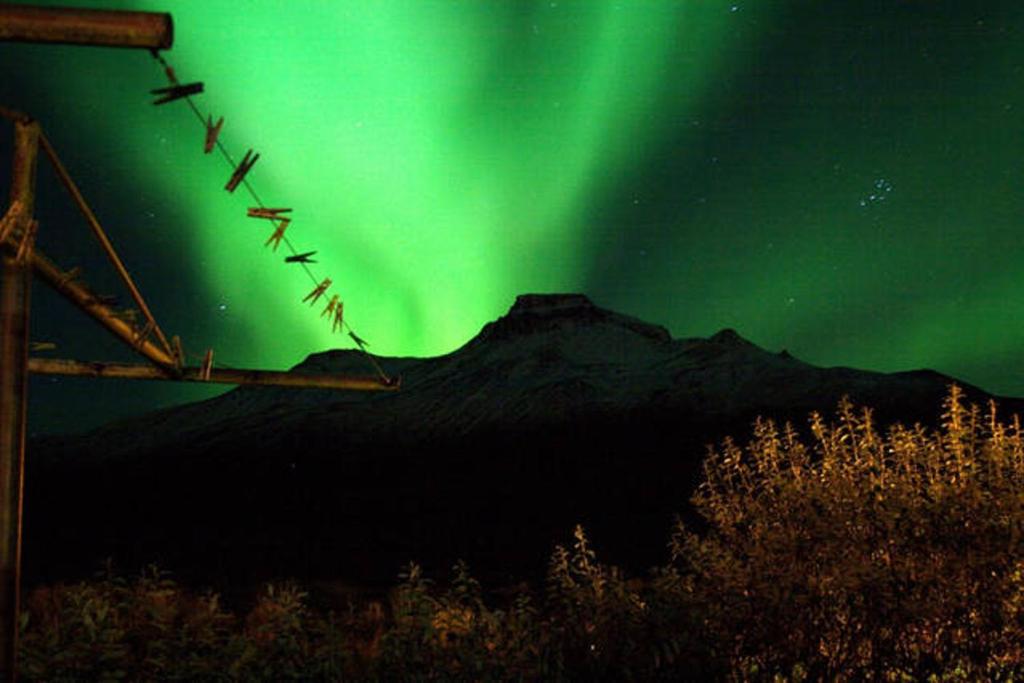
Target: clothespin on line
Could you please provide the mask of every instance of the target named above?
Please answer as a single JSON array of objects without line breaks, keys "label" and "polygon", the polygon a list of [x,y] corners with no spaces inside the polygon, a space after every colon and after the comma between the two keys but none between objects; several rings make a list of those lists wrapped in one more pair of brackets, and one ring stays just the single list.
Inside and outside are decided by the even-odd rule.
[{"label": "clothespin on line", "polygon": [[22,265],[30,260],[38,227],[38,221],[29,219],[26,215],[24,204],[18,200],[14,200],[11,204],[7,212],[0,221],[0,242],[4,242],[10,238],[16,246],[15,260]]},{"label": "clothespin on line", "polygon": [[133,342],[136,347],[141,347],[142,345],[152,332],[154,328],[154,320],[147,320],[146,325],[136,331]]},{"label": "clothespin on line", "polygon": [[293,210],[290,208],[277,208],[251,207],[247,211],[247,216],[250,217],[274,220],[289,220],[289,219],[280,215],[284,213],[289,213]]},{"label": "clothespin on line", "polygon": [[206,133],[204,145],[204,153],[211,153],[215,145],[225,119],[221,116],[214,126],[212,119],[212,115],[208,115],[206,125]]},{"label": "clothespin on line", "polygon": [[354,333],[351,329],[348,334],[353,341],[362,349],[365,350],[365,348],[369,344]]},{"label": "clothespin on line", "polygon": [[117,318],[132,323],[136,321],[138,314],[137,310],[129,307],[114,312],[113,315]]},{"label": "clothespin on line", "polygon": [[151,55],[164,67],[165,73],[170,83],[177,84],[178,82],[176,75],[173,69],[159,53],[158,49],[152,47],[150,50]]},{"label": "clothespin on line", "polygon": [[339,302],[339,295],[335,294],[330,300],[327,306],[321,314],[320,318],[332,314]]},{"label": "clothespin on line", "polygon": [[285,263],[317,263],[309,257],[317,253],[316,251],[310,251],[299,254],[292,255],[285,258]]},{"label": "clothespin on line", "polygon": [[63,285],[78,278],[82,272],[82,267],[76,266],[63,273],[62,274],[59,281],[60,285]]},{"label": "clothespin on line", "polygon": [[344,304],[340,300],[334,310],[334,316],[332,324],[332,332],[336,332],[340,329],[343,329],[343,310]]},{"label": "clothespin on line", "polygon": [[179,336],[175,335],[172,337],[171,344],[173,353],[173,357],[176,368],[180,371],[184,364],[185,358],[180,338]]},{"label": "clothespin on line", "polygon": [[307,296],[303,298],[302,302],[310,301],[310,306],[314,305],[317,301],[326,291],[330,286],[333,281],[329,278],[325,278],[322,282],[315,287]]},{"label": "clothespin on line", "polygon": [[[160,96],[152,104],[159,105],[204,92],[203,82],[184,84],[179,82],[173,69],[154,48],[150,53],[164,68],[171,87],[155,89],[150,93]],[[291,220],[280,214],[289,213],[292,209],[255,207],[248,210],[249,217],[268,219],[274,222],[274,231],[264,244],[276,251]],[[249,148],[242,159],[233,170],[224,188],[232,194],[245,178],[261,155]],[[190,105],[205,128],[204,153],[211,153],[214,147],[219,145],[218,139],[225,120],[221,116],[215,124],[212,115],[207,115],[205,121],[196,106],[189,100]],[[333,295],[320,317],[332,316],[332,331],[344,330],[344,305],[338,295]],[[313,305],[324,295],[331,284],[330,278],[325,278],[302,300]],[[178,370],[183,368],[185,358],[179,337],[173,336],[172,341],[172,354]],[[312,257],[317,251],[309,251],[285,257],[285,263],[317,263]],[[208,349],[200,373],[201,379],[208,380],[211,372],[213,349]],[[388,378],[371,356],[367,355],[385,383],[397,385],[398,378]],[[357,335],[349,328],[348,335],[364,353],[368,343]],[[64,275],[69,281],[78,274],[73,270]],[[230,158],[221,146],[226,158],[231,162]],[[259,198],[252,194],[258,203]]]},{"label": "clothespin on line", "polygon": [[15,257],[16,262],[20,264],[27,264],[31,259],[35,237],[38,227],[38,221],[32,220],[27,223],[19,241]]},{"label": "clothespin on line", "polygon": [[206,350],[200,371],[199,378],[204,381],[209,381],[211,374],[213,359],[213,349],[211,348]]},{"label": "clothespin on line", "polygon": [[234,170],[228,182],[225,186],[226,191],[233,193],[237,187],[243,180],[252,167],[259,158],[261,154],[257,153],[253,156],[253,150],[250,148],[246,153],[242,160]]},{"label": "clothespin on line", "polygon": [[265,247],[274,244],[272,249],[275,253],[284,235],[285,231],[290,223],[290,219],[286,218],[282,218],[280,223],[277,226],[272,234],[265,243]]},{"label": "clothespin on line", "polygon": [[178,84],[151,90],[151,94],[161,96],[152,103],[155,105],[160,105],[190,96],[196,94],[202,93],[204,89],[204,85],[201,81],[182,85]]},{"label": "clothespin on line", "polygon": [[7,212],[0,220],[0,242],[6,241],[8,235],[13,233],[16,227],[22,222],[24,206],[20,200],[14,200],[11,204]]}]

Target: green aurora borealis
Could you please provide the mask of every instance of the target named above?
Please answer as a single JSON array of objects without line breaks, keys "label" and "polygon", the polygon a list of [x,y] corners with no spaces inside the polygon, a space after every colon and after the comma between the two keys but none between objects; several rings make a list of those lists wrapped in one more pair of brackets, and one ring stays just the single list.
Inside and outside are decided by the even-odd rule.
[{"label": "green aurora borealis", "polygon": [[[1013,2],[895,1],[818,2],[679,0],[295,2],[163,1],[101,3],[108,8],[170,11],[175,20],[175,46],[164,55],[184,82],[202,80],[199,110],[226,118],[222,139],[237,160],[250,147],[262,155],[249,177],[266,205],[295,208],[288,235],[298,251],[318,250],[314,274],[332,278],[352,327],[382,355],[437,355],[456,349],[525,292],[582,291],[599,305],[664,325],[677,337],[706,336],[726,326],[768,350],[786,349],[805,362],[888,371],[930,367],[998,394],[1024,396],[1020,351],[1024,335],[1024,250],[1018,235],[1024,210],[1021,167],[1024,156],[1024,8]],[[222,190],[231,171],[221,157],[202,154],[203,129],[183,102],[153,108],[148,90],[165,85],[161,70],[146,52],[0,43],[0,102],[35,114],[97,211],[167,334],[180,334],[190,354],[214,346],[218,360],[236,366],[288,368],[315,352],[352,345],[300,299],[313,287],[305,273],[263,247],[270,224],[246,218],[247,196]],[[45,172],[40,178],[40,247],[65,266],[86,263],[86,279],[99,288],[105,272],[81,222]],[[51,298],[36,286],[32,335],[60,343],[59,357],[124,358],[115,342],[81,340],[106,334]],[[131,388],[152,393],[157,404],[190,398],[210,389],[147,385]],[[55,409],[33,405],[40,430],[56,428]],[[34,396],[57,389],[36,379]]]}]

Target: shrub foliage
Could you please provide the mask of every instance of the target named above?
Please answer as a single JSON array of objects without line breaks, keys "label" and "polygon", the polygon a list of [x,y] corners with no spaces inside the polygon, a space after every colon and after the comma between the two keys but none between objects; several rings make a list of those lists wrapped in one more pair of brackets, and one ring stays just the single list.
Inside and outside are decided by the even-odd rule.
[{"label": "shrub foliage", "polygon": [[857,410],[845,399],[839,407],[836,425],[828,426],[817,413],[810,418],[814,449],[803,446],[790,425],[780,433],[770,421],[757,421],[752,442],[744,450],[727,440],[722,450],[708,455],[704,480],[692,500],[711,528],[702,538],[685,532],[676,560],[701,589],[695,592],[715,641],[735,673],[766,672],[831,679],[965,677],[974,680],[1019,676],[1022,669],[1024,564],[1019,541],[1024,521],[1024,445],[1017,416],[1009,426],[999,423],[993,403],[984,417],[976,406],[964,407],[959,387],[950,387],[938,433],[895,425],[880,437],[868,409]]},{"label": "shrub foliage", "polygon": [[445,587],[435,586],[414,563],[406,568],[386,605],[374,601],[325,615],[309,607],[306,593],[294,583],[268,584],[244,619],[226,612],[215,594],[192,595],[153,567],[129,582],[107,570],[92,581],[36,589],[29,597],[21,628],[20,667],[23,680],[275,680],[862,680],[1011,680],[1024,674],[1024,561],[1020,544],[1024,518],[1024,447],[1019,420],[1001,424],[992,403],[984,415],[976,406],[964,407],[960,389],[953,385],[944,403],[940,430],[895,425],[880,435],[869,410],[841,401],[834,424],[810,415],[811,446],[802,443],[793,426],[757,420],[751,442],[742,448],[729,439],[707,454],[704,479],[691,501],[708,528],[698,535],[677,520],[670,537],[668,562],[643,579],[628,579],[620,569],[601,563],[582,527],[576,526],[571,544],[553,549],[543,590],[535,595],[525,586],[493,605],[463,562],[456,563]]}]

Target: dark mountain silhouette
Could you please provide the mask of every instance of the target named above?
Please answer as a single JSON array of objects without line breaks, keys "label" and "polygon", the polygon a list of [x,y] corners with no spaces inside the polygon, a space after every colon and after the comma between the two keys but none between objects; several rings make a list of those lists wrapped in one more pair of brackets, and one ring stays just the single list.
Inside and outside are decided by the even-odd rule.
[{"label": "dark mountain silhouette", "polygon": [[[389,584],[409,559],[441,573],[460,557],[485,581],[538,577],[555,542],[565,542],[574,523],[583,523],[604,558],[639,572],[664,560],[664,547],[675,512],[692,522],[686,507],[708,445],[730,435],[744,443],[758,414],[805,428],[810,410],[831,417],[842,395],[875,409],[877,423],[934,424],[952,378],[927,370],[888,374],[808,365],[785,352],[770,353],[726,329],[708,338],[673,339],[665,328],[600,308],[578,294],[520,295],[512,308],[457,351],[434,358],[381,358],[386,371],[403,377],[400,393],[373,393],[244,386],[216,398],[118,422],[81,436],[40,438],[29,443],[26,522],[26,581],[51,580],[91,571],[108,555],[127,566],[153,561],[204,582],[261,580],[275,576],[326,577]],[[365,361],[354,351],[330,351],[309,356],[293,372],[365,374]],[[1024,412],[1024,400],[997,398],[1002,415]],[[961,382],[969,400],[983,404],[991,395]]]}]

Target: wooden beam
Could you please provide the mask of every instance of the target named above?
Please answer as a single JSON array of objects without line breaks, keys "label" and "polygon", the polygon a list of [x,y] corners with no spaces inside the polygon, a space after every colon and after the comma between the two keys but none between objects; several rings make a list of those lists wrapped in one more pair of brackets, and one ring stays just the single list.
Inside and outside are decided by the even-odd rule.
[{"label": "wooden beam", "polygon": [[23,112],[0,105],[0,118],[4,118],[13,122],[21,122],[25,123],[30,122],[33,120],[29,115]]},{"label": "wooden beam", "polygon": [[16,681],[19,614],[25,439],[27,407],[27,365],[31,271],[26,256],[32,252],[30,228],[34,208],[39,125],[31,121],[16,121],[10,204],[19,207],[20,213],[12,237],[22,241],[24,248],[8,250],[0,254],[0,677],[6,681]]},{"label": "wooden beam", "polygon": [[267,385],[301,388],[340,389],[367,391],[393,391],[399,388],[398,382],[387,383],[376,377],[358,377],[339,375],[308,375],[289,372],[248,369],[209,369],[209,379],[203,379],[203,367],[183,367],[181,376],[176,377],[152,365],[105,362],[88,362],[66,359],[28,358],[28,369],[31,374],[50,374],[95,377],[202,382],[243,385]]},{"label": "wooden beam", "polygon": [[120,259],[108,237],[78,188],[66,170],[46,136],[40,131],[39,144],[56,171],[58,178],[68,191],[77,207],[79,208],[110,261],[125,284],[143,315],[147,320],[159,343],[167,354],[171,354],[171,347],[126,268]]},{"label": "wooden beam", "polygon": [[[148,338],[139,338],[139,330],[118,317],[114,311],[99,300],[96,295],[74,280],[66,277],[66,271],[51,261],[37,249],[32,252],[31,263],[32,269],[50,286],[65,297],[126,344],[154,363],[170,370],[176,366],[174,358]],[[9,241],[1,245],[8,250],[13,249]]]},{"label": "wooden beam", "polygon": [[20,4],[0,4],[0,41],[70,44],[147,49],[169,49],[173,43],[173,22],[170,14],[164,13],[32,6]]}]

